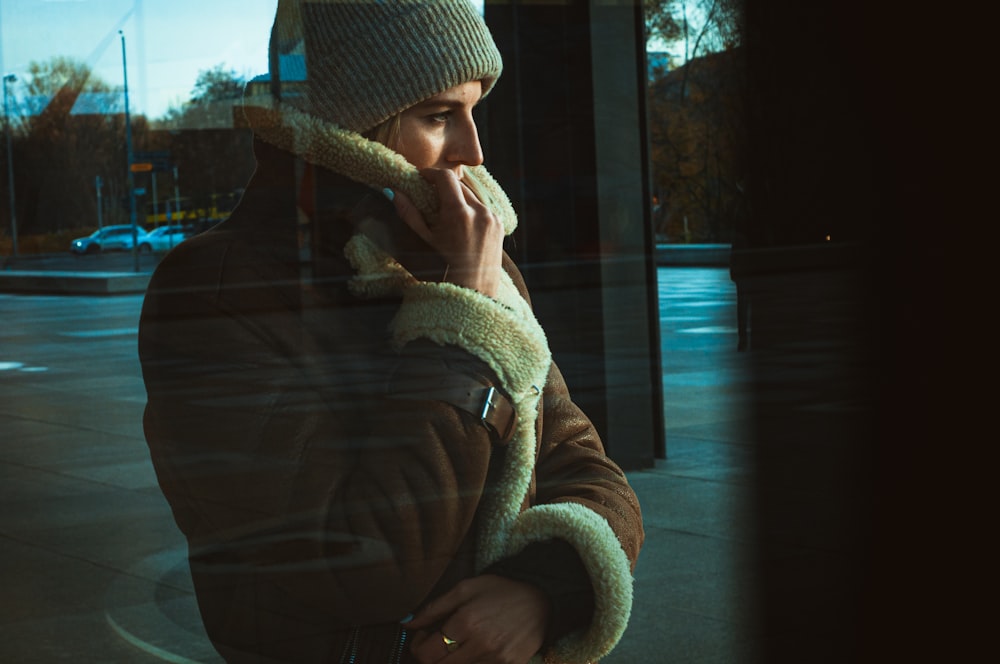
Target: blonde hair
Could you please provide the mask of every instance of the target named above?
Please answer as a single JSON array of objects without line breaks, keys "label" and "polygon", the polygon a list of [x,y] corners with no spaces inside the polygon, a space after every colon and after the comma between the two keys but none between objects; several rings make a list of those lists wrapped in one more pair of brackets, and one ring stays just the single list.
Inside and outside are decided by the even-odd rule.
[{"label": "blonde hair", "polygon": [[397,113],[374,127],[366,131],[361,134],[368,139],[380,143],[393,150],[398,151],[401,144],[401,113]]}]

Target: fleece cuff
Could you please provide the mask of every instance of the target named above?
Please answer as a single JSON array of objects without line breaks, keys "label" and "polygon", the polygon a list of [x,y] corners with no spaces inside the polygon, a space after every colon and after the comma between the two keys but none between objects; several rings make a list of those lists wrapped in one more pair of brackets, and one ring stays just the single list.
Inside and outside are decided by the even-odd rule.
[{"label": "fleece cuff", "polygon": [[605,656],[615,647],[624,632],[631,612],[633,585],[630,563],[611,527],[604,518],[582,505],[569,502],[535,506],[520,514],[510,532],[507,555],[514,555],[526,547],[529,543],[554,539],[564,539],[574,547],[588,572],[594,595],[594,615],[587,630],[571,634],[559,640],[543,653],[546,664],[583,664],[596,661]]}]

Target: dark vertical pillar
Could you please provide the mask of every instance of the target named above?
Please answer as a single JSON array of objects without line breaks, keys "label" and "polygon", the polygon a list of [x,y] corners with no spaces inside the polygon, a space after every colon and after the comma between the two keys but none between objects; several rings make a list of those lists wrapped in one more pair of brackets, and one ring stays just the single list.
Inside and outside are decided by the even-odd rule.
[{"label": "dark vertical pillar", "polygon": [[863,605],[866,543],[866,510],[870,510],[871,482],[866,462],[870,452],[872,340],[866,323],[865,288],[869,275],[869,249],[858,241],[862,230],[872,224],[872,180],[866,171],[874,156],[863,101],[858,95],[861,81],[843,31],[853,19],[829,2],[768,1],[747,4],[748,109],[751,217],[746,231],[751,248],[748,263],[751,321],[749,360],[754,381],[757,541],[757,572],[761,593],[758,613],[762,629],[759,662],[857,662],[862,654],[858,617]]},{"label": "dark vertical pillar", "polygon": [[[934,81],[948,81],[948,89],[974,89],[982,79],[947,58],[922,57],[922,35],[944,36],[937,16],[900,3],[874,3],[858,14],[831,0],[747,0],[747,41],[750,77],[752,252],[751,360],[755,378],[757,547],[763,633],[760,662],[968,661],[991,649],[991,615],[978,609],[985,574],[976,565],[977,540],[987,529],[965,487],[993,487],[970,474],[982,459],[979,434],[968,439],[960,429],[973,411],[960,381],[949,380],[944,365],[967,368],[957,353],[969,348],[977,361],[981,350],[966,339],[949,344],[946,328],[963,327],[974,308],[953,309],[957,291],[949,285],[948,234],[940,221],[963,218],[956,211],[969,187],[946,189],[954,164],[969,163],[953,151],[970,106],[927,91]],[[978,42],[963,31],[958,49],[937,42],[934,52],[961,52],[963,64],[978,61],[965,45]],[[970,245],[982,238],[954,235]]]},{"label": "dark vertical pillar", "polygon": [[486,18],[504,55],[505,73],[490,97],[482,125],[488,166],[510,195],[521,221],[509,250],[523,270],[556,359],[577,402],[594,421],[614,459],[627,468],[649,467],[664,449],[656,287],[648,204],[641,3],[568,2],[486,3]]}]

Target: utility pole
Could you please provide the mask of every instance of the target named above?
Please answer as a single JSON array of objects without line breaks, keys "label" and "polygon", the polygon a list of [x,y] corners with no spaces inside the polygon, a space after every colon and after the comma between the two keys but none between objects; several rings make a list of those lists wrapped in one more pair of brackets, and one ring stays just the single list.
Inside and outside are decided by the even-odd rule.
[{"label": "utility pole", "polygon": [[97,175],[95,179],[95,183],[97,204],[97,211],[98,225],[99,229],[103,228],[103,218],[102,214],[103,210],[102,199],[102,188],[103,184],[101,176]]},{"label": "utility pole", "polygon": [[118,30],[121,39],[124,89],[124,104],[126,132],[127,182],[129,201],[130,222],[132,226],[132,234],[133,244],[132,248],[134,271],[139,272],[138,240],[134,178],[132,167],[133,162],[132,145],[132,136],[129,109],[128,82],[125,37],[123,31]]},{"label": "utility pole", "polygon": [[3,97],[6,141],[10,211],[10,218],[12,238],[12,256],[17,257],[19,252],[16,213],[14,169],[12,150],[12,130],[10,122],[8,100],[8,84],[17,81],[15,74],[8,74],[3,77]]},{"label": "utility pole", "polygon": [[152,200],[154,220],[154,227],[158,225],[159,221],[158,216],[158,200],[156,169],[155,169],[151,172],[152,186]]},{"label": "utility pole", "polygon": [[178,170],[176,164],[173,168],[174,194],[175,198],[175,212],[178,223],[183,224],[183,221],[181,213],[181,207],[179,191]]}]

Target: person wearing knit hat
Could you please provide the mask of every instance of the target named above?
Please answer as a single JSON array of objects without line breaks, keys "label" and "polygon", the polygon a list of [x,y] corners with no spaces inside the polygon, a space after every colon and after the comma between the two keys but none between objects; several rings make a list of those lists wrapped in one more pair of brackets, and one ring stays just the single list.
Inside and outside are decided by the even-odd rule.
[{"label": "person wearing knit hat", "polygon": [[191,574],[206,633],[228,662],[555,662],[569,664],[596,662],[614,648],[629,621],[634,566],[644,537],[639,505],[621,470],[607,456],[594,427],[573,402],[532,309],[523,279],[502,247],[518,220],[504,191],[485,168],[473,112],[503,71],[501,57],[484,21],[466,0],[279,0],[269,44],[270,76],[248,87],[242,111],[253,132],[257,169],[233,215],[214,229],[184,242],[163,259],[149,284],[140,323],[139,348],[147,394],[144,427],[158,481],[188,542]]},{"label": "person wearing knit hat", "polygon": [[280,0],[269,46],[272,90],[280,98],[286,76],[280,65],[297,62],[286,56],[301,55],[308,83],[306,95],[285,97],[286,103],[349,130],[362,133],[404,109],[446,89],[470,81],[482,81],[484,97],[502,73],[502,59],[485,24],[467,2],[427,2],[423,0],[395,0],[391,2],[361,2]]}]

